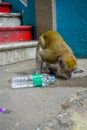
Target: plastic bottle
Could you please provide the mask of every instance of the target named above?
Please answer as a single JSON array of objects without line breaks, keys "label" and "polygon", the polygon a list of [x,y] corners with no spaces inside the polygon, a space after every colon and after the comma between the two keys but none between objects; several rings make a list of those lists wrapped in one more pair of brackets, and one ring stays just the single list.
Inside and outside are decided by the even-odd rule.
[{"label": "plastic bottle", "polygon": [[55,82],[55,77],[53,75],[45,74],[40,74],[34,73],[36,74],[22,75],[24,76],[18,75],[13,76],[12,81],[12,88],[18,88],[31,87],[35,87],[46,86],[50,84],[51,83]]}]

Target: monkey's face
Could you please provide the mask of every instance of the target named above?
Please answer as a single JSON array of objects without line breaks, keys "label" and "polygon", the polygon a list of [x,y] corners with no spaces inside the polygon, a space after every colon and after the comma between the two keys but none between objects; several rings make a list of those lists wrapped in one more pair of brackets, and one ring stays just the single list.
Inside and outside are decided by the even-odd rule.
[{"label": "monkey's face", "polygon": [[68,67],[66,67],[68,66],[62,63],[61,64],[57,63],[58,64],[53,65],[55,64],[51,64],[49,68],[49,73],[56,76],[57,77],[59,77],[65,79],[70,79],[72,75],[72,70]]},{"label": "monkey's face", "polygon": [[72,69],[65,63],[61,57],[59,57],[58,59],[57,70],[56,76],[57,74],[60,78],[61,77],[65,79],[70,79],[72,75],[72,71],[75,69]]},{"label": "monkey's face", "polygon": [[58,65],[56,76],[57,74],[58,76],[63,78],[66,79],[70,79],[72,75],[72,70],[71,69],[66,66],[68,65],[60,66],[62,65]]}]

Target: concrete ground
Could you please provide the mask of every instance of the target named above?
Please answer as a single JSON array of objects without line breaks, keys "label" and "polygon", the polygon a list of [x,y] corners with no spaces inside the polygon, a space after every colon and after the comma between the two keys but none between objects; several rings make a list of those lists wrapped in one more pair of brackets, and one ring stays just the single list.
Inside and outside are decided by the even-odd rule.
[{"label": "concrete ground", "polygon": [[49,87],[33,88],[28,88],[12,89],[11,84],[9,81],[15,73],[21,74],[25,74],[34,72],[35,70],[35,62],[34,60],[22,62],[15,64],[5,66],[1,67],[0,68],[0,107],[2,107],[6,108],[7,111],[4,113],[0,113],[0,130],[36,130],[36,129],[40,123],[46,121],[46,119],[50,118],[56,114],[57,112],[58,107],[63,100],[68,97],[75,93],[76,91],[83,90],[86,86],[87,88],[87,59],[79,59],[78,62],[78,68],[84,71],[83,73],[77,73],[73,74],[73,76],[70,80],[66,80],[56,79],[56,81],[54,84],[47,86]]}]

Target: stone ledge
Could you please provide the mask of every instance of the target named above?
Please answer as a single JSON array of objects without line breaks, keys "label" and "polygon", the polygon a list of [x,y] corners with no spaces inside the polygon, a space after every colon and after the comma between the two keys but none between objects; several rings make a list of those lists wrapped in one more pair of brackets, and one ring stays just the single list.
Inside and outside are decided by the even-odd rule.
[{"label": "stone ledge", "polygon": [[38,130],[87,130],[87,89],[82,90],[84,91],[80,91],[78,92],[74,95],[67,99],[65,99],[65,100],[61,105],[59,109],[58,107],[58,111],[56,115],[52,118],[42,123],[41,124],[37,129]]},{"label": "stone ledge", "polygon": [[21,14],[19,13],[0,13],[0,27],[7,26],[20,26],[21,24]]},{"label": "stone ledge", "polygon": [[21,17],[21,14],[19,13],[0,13],[0,17]]},{"label": "stone ledge", "polygon": [[10,43],[12,42],[8,43],[4,44],[5,43],[0,44],[0,52],[3,51],[17,49],[18,49],[22,48],[20,49],[30,47],[31,48],[32,47],[36,47],[37,45],[37,41],[24,41],[22,42],[16,42],[12,43],[14,42]]},{"label": "stone ledge", "polygon": [[14,43],[2,44],[0,46],[0,66],[6,65],[9,64],[16,63],[22,61],[29,60],[35,58],[36,49],[37,43],[37,41],[25,41],[23,42],[18,42]]}]

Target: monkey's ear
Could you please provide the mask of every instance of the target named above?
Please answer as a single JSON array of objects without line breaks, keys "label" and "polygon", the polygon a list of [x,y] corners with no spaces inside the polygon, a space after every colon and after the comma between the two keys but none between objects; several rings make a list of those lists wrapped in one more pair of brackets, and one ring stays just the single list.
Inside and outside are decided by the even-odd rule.
[{"label": "monkey's ear", "polygon": [[58,56],[58,64],[62,66],[63,64],[64,66],[63,60],[61,56]]}]

